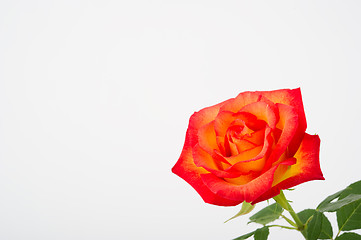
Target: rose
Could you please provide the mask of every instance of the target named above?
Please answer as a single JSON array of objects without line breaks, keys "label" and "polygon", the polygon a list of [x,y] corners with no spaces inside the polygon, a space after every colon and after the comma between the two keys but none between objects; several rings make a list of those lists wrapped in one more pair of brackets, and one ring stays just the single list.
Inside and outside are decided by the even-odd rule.
[{"label": "rose", "polygon": [[269,91],[243,92],[236,97],[194,113],[190,118],[184,146],[179,159],[172,169],[172,171],[189,183],[207,203],[223,206],[233,206],[245,201],[253,204],[273,197],[279,194],[280,190],[290,188],[307,181],[324,179],[319,164],[319,152],[320,140],[318,136],[305,133],[306,127],[306,121],[300,88]]}]

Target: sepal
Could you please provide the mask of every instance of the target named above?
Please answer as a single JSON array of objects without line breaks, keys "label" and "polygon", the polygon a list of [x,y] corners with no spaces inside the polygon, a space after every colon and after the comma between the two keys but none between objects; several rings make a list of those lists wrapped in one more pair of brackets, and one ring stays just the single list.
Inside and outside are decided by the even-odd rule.
[{"label": "sepal", "polygon": [[245,215],[252,211],[254,209],[255,205],[253,205],[250,203],[244,201],[242,204],[241,210],[235,215],[229,219],[225,221],[225,223],[231,220],[240,216]]}]

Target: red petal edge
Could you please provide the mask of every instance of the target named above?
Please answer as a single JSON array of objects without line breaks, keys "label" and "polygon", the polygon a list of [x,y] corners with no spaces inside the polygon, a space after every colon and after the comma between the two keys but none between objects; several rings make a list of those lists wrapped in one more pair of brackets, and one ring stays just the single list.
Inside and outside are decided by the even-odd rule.
[{"label": "red petal edge", "polygon": [[201,174],[201,178],[207,187],[218,196],[219,196],[236,201],[242,202],[244,201],[252,203],[263,194],[269,190],[272,186],[273,178],[275,172],[279,165],[290,165],[295,164],[295,158],[290,158],[276,165],[263,174],[246,184],[242,185],[238,185],[227,182],[219,178],[212,174]]},{"label": "red petal edge", "polygon": [[222,198],[222,197],[216,195],[212,192],[206,187],[201,179],[200,174],[209,172],[204,169],[195,165],[192,155],[192,149],[198,142],[198,129],[208,123],[214,120],[218,113],[221,106],[229,101],[234,99],[230,99],[226,101],[210,107],[205,108],[199,111],[194,113],[190,118],[185,141],[181,155],[174,167],[172,168],[172,172],[180,177],[192,186],[198,193],[206,203],[222,206],[236,206],[242,202]]},{"label": "red petal edge", "polygon": [[241,203],[241,201],[237,201],[223,198],[215,194],[211,191],[208,188],[203,182],[200,175],[208,172],[202,168],[196,166],[193,161],[192,155],[192,151],[190,147],[185,147],[182,152],[181,156],[176,164],[172,169],[172,172],[179,176],[192,186],[198,193],[206,203],[212,204],[220,206],[235,206]]},{"label": "red petal edge", "polygon": [[317,180],[324,180],[322,172],[320,168],[319,155],[320,143],[320,139],[318,135],[310,135],[306,133],[304,137],[300,147],[294,157],[297,159],[297,163],[290,167],[290,169],[286,172],[284,177],[285,179],[273,186],[269,191],[265,193],[252,203],[257,203],[271,198],[279,194],[281,190],[287,189],[308,181]]}]

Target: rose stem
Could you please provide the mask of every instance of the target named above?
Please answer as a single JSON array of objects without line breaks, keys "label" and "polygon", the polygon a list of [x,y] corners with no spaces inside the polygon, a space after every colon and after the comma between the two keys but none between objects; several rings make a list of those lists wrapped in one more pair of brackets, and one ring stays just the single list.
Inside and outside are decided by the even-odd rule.
[{"label": "rose stem", "polygon": [[281,190],[279,195],[278,195],[275,197],[274,198],[275,201],[280,204],[283,208],[289,212],[295,222],[297,226],[297,230],[301,232],[306,239],[305,225],[302,222],[299,217],[296,213],[292,207],[289,203],[284,194],[282,190]]}]

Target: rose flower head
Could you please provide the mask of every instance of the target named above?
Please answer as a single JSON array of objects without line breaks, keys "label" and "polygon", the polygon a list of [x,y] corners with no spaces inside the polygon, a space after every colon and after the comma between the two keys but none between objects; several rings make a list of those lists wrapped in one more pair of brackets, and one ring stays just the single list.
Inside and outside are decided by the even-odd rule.
[{"label": "rose flower head", "polygon": [[319,154],[320,140],[317,135],[310,135],[304,132],[307,127],[300,88],[269,91],[243,92],[236,97],[194,113],[190,118],[183,149],[179,159],[171,170],[190,184],[207,203],[223,206],[232,206],[237,205],[245,201],[253,204],[273,197],[279,194],[281,189],[287,189],[304,182],[324,179],[319,165]]}]

